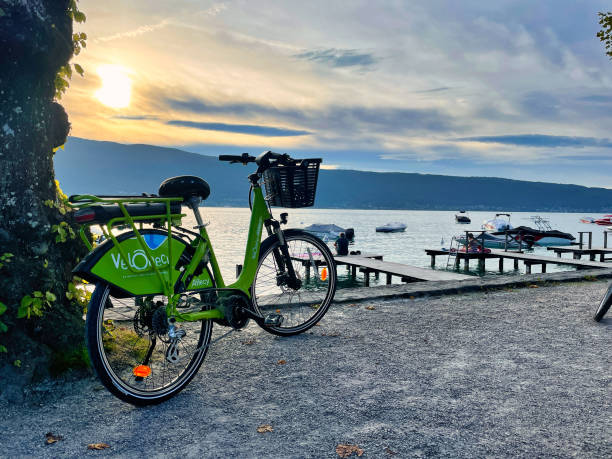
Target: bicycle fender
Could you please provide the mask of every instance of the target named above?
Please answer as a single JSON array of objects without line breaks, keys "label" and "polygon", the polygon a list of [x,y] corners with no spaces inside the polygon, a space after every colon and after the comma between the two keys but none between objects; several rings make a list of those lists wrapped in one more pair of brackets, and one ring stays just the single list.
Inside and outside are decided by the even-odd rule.
[{"label": "bicycle fender", "polygon": [[[109,239],[97,247],[84,258],[73,270],[73,274],[82,278],[91,283],[105,282],[111,286],[114,296],[126,297],[161,294],[164,290],[162,283],[152,266],[142,246],[132,231],[119,235],[116,239],[127,259],[123,257],[113,241]],[[164,278],[168,277],[169,269],[172,269],[172,278],[176,282],[181,274],[180,268],[189,262],[190,257],[184,255],[189,245],[182,239],[173,234],[171,241],[172,246],[172,260],[169,260],[169,241],[167,232],[153,229],[146,229],[140,231],[152,255],[152,259]],[[207,270],[204,270],[190,281],[190,288],[197,289],[212,287],[213,283]]]}]

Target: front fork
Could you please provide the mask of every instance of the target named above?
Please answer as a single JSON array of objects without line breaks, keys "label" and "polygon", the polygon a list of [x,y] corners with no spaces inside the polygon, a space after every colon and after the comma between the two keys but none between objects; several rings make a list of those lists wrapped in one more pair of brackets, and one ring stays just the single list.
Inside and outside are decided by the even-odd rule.
[{"label": "front fork", "polygon": [[[298,278],[293,266],[289,252],[287,243],[282,230],[278,221],[271,219],[265,221],[266,230],[267,230],[269,236],[276,235],[279,241],[279,245],[278,248],[273,249],[273,255],[278,269],[277,276],[277,285],[280,286],[284,285],[297,291],[301,286],[301,280]],[[286,224],[286,214],[283,214],[282,222]]]}]

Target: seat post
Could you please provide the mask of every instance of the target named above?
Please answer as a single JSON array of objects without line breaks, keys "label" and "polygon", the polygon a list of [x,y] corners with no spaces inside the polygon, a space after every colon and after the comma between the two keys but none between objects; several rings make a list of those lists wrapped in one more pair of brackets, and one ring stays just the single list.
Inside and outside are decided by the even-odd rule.
[{"label": "seat post", "polygon": [[202,218],[199,209],[199,205],[202,199],[198,196],[192,196],[186,201],[186,205],[193,211],[198,227],[199,228],[204,226]]}]

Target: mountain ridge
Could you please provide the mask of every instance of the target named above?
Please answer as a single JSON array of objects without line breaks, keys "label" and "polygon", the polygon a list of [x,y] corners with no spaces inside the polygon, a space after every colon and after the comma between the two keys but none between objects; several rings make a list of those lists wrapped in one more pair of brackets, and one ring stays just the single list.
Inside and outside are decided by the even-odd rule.
[{"label": "mountain ridge", "polygon": [[[320,171],[315,208],[330,208],[438,210],[486,210],[584,212],[609,212],[612,206],[612,189],[542,182],[535,182],[493,177],[468,177],[399,172],[378,172],[343,169],[325,169]],[[64,191],[68,194],[86,193],[91,194],[125,194],[156,193],[159,185],[165,178],[177,175],[199,175],[211,185],[211,195],[205,204],[212,206],[243,206],[247,205],[248,175],[256,169],[253,165],[243,166],[221,162],[217,158],[174,148],[140,144],[123,144],[107,141],[97,141],[71,137],[63,150],[58,150],[55,156],[56,175]]]}]

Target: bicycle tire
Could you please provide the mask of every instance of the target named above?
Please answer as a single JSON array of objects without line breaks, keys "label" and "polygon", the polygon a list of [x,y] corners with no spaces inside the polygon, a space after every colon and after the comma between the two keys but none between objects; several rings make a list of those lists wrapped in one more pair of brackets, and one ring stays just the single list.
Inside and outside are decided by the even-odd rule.
[{"label": "bicycle tire", "polygon": [[[111,393],[123,401],[136,405],[149,405],[161,403],[179,393],[192,379],[197,373],[204,360],[211,339],[212,321],[184,322],[177,324],[186,334],[174,347],[163,341],[163,337],[150,330],[142,330],[137,327],[146,328],[136,316],[144,305],[143,297],[117,298],[113,296],[109,284],[99,283],[92,294],[87,313],[86,324],[86,341],[92,365],[100,380]],[[144,363],[143,352],[145,347],[151,354],[146,366],[154,377],[147,376],[139,380],[135,369]],[[173,363],[169,361],[167,351],[172,348],[177,351],[177,362]],[[149,303],[154,305],[158,308],[163,307],[150,299]],[[153,347],[149,347],[154,339]]]},{"label": "bicycle tire", "polygon": [[593,318],[596,322],[600,322],[610,308],[612,304],[612,285],[611,283],[600,303],[596,312]]},{"label": "bicycle tire", "polygon": [[336,268],[333,256],[326,244],[315,236],[300,230],[291,229],[283,232],[287,244],[294,269],[301,282],[300,288],[296,290],[278,284],[279,269],[273,253],[281,246],[276,236],[269,237],[261,245],[259,261],[254,281],[251,287],[252,303],[255,311],[264,316],[271,313],[282,314],[284,319],[280,326],[263,326],[265,330],[275,335],[288,336],[302,333],[320,321],[330,307],[335,293],[337,282]]}]

